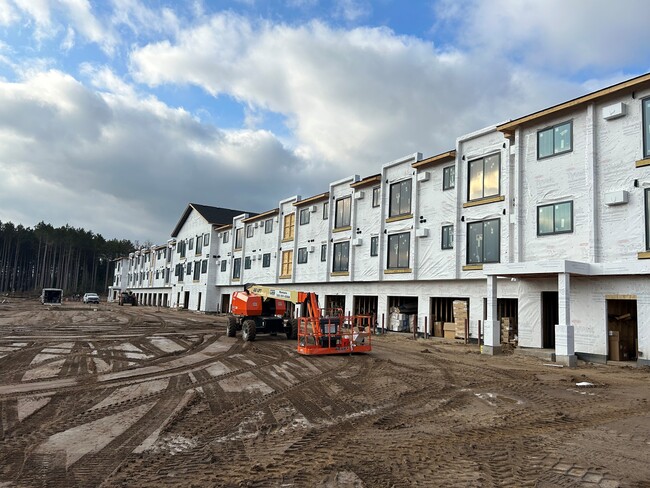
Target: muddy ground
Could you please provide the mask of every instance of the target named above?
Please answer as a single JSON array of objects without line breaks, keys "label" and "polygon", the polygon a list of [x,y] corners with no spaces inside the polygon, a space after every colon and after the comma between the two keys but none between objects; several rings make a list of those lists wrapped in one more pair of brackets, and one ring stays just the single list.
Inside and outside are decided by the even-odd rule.
[{"label": "muddy ground", "polygon": [[109,486],[433,487],[535,486],[542,487],[650,487],[650,370],[641,368],[579,363],[578,369],[547,367],[542,360],[510,354],[494,358],[480,355],[477,347],[436,340],[416,340],[399,334],[373,337],[373,353],[358,356],[302,357],[295,352],[295,343],[282,338],[260,336],[253,344],[226,337],[224,318],[156,308],[71,304],[47,309],[34,300],[12,300],[0,304],[0,487]]}]

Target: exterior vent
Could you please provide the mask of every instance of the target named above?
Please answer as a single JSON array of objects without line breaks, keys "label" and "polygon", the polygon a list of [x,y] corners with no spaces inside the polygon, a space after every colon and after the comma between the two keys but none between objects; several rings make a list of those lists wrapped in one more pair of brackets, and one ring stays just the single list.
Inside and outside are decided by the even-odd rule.
[{"label": "exterior vent", "polygon": [[311,253],[315,252],[315,246],[309,246],[308,248],[308,252]]},{"label": "exterior vent", "polygon": [[310,211],[313,213],[317,211],[317,207],[316,205],[313,205],[310,207]]},{"label": "exterior vent", "polygon": [[416,230],[416,236],[419,237],[428,237],[429,233],[429,229],[427,228],[421,228]]},{"label": "exterior vent", "polygon": [[358,246],[362,245],[363,239],[361,238],[354,238],[356,239],[352,239],[352,245],[354,246]]},{"label": "exterior vent", "polygon": [[605,205],[610,206],[614,206],[618,205],[627,204],[629,200],[629,195],[628,191],[623,190],[619,191],[609,192],[604,195],[604,199]]},{"label": "exterior vent", "polygon": [[424,182],[429,180],[430,176],[429,172],[428,171],[424,171],[417,174],[417,181],[420,182]]},{"label": "exterior vent", "polygon": [[354,199],[356,200],[360,200],[364,198],[364,191],[358,191],[354,193]]},{"label": "exterior vent", "polygon": [[602,109],[602,115],[605,120],[612,120],[626,115],[626,104],[622,102],[619,102],[614,104],[607,106]]}]

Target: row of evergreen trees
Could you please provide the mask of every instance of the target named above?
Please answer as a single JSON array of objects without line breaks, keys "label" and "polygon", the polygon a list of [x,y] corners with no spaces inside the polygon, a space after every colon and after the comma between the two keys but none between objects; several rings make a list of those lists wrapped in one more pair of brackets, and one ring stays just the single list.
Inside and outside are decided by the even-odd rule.
[{"label": "row of evergreen trees", "polygon": [[68,225],[57,228],[41,222],[32,228],[15,225],[10,222],[0,222],[0,293],[33,292],[49,287],[63,289],[65,294],[72,294],[93,291],[101,294],[106,293],[113,271],[113,259],[127,254],[135,249],[135,245],[127,240],[106,240],[100,235],[81,228],[77,229]]}]

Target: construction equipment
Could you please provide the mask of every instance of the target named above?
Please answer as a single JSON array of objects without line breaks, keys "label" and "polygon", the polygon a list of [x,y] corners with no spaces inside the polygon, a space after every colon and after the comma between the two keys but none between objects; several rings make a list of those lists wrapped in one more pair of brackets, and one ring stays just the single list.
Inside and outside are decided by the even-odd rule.
[{"label": "construction equipment", "polygon": [[[328,311],[321,310],[318,305],[318,297],[315,293],[293,291],[252,284],[246,284],[243,291],[234,292],[232,299],[232,311],[227,328],[227,336],[235,337],[236,330],[241,329],[243,340],[253,341],[257,333],[286,333],[288,339],[298,339],[297,352],[307,355],[340,354],[355,352],[369,352],[371,348],[371,316],[344,316],[343,311],[339,309]],[[302,305],[302,318],[286,320],[282,318],[286,311],[286,302]]]},{"label": "construction equipment", "polygon": [[130,304],[132,306],[137,306],[137,296],[130,290],[126,290],[120,294],[119,303],[120,307],[126,304]]}]

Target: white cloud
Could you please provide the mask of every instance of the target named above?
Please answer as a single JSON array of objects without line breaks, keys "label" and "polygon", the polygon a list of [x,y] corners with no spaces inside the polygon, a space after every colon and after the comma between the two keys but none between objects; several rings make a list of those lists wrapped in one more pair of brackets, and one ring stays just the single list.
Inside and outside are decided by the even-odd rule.
[{"label": "white cloud", "polygon": [[18,16],[11,4],[10,5],[9,0],[0,0],[0,26],[7,26],[11,24],[17,20]]},{"label": "white cloud", "polygon": [[357,20],[370,14],[371,9],[367,1],[361,0],[335,0],[335,6],[334,13],[336,17],[340,17],[347,21],[352,22]]},{"label": "white cloud", "polygon": [[75,28],[80,33],[89,41],[98,44],[109,54],[113,52],[117,41],[113,34],[110,30],[105,28],[92,12],[91,4],[86,0],[57,0],[67,11],[68,17]]}]

